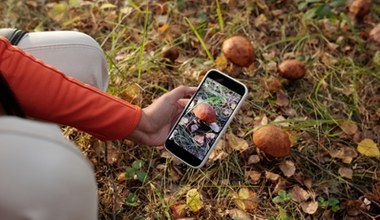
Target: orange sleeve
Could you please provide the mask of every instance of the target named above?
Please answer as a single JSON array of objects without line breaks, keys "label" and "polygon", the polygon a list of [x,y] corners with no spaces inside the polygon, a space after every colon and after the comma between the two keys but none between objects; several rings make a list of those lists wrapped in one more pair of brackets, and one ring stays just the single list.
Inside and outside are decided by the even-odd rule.
[{"label": "orange sleeve", "polygon": [[58,70],[45,64],[18,48],[13,46],[4,38],[0,37],[0,72],[3,74],[25,114],[30,117],[60,124],[74,127],[93,135],[102,140],[123,139],[136,128],[141,117],[141,109],[137,106],[133,105],[122,100],[111,96],[91,86],[69,77]]}]

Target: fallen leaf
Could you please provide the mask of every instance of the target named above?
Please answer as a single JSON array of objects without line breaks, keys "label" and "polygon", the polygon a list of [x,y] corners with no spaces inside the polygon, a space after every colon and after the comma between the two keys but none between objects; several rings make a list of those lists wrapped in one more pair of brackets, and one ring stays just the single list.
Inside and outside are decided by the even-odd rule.
[{"label": "fallen leaf", "polygon": [[334,158],[338,158],[342,160],[344,163],[349,164],[352,162],[353,158],[357,157],[357,153],[356,150],[350,147],[345,146],[335,150],[334,150],[330,152],[330,156]]},{"label": "fallen leaf", "polygon": [[248,165],[257,164],[259,161],[260,163],[260,157],[257,155],[251,155],[248,160]]},{"label": "fallen leaf", "polygon": [[241,188],[236,196],[236,194],[235,193],[233,200],[236,206],[242,210],[247,211],[251,211],[256,210],[256,209],[258,206],[258,201],[257,194],[247,188]]},{"label": "fallen leaf", "polygon": [[289,127],[290,125],[290,123],[288,122],[283,122],[287,119],[283,116],[282,115],[278,116],[272,121],[275,122],[276,122],[276,124],[282,127]]},{"label": "fallen leaf", "polygon": [[219,70],[224,70],[226,69],[228,65],[228,61],[224,55],[220,56],[218,56],[215,60],[215,64],[216,68],[221,69]]},{"label": "fallen leaf", "polygon": [[297,182],[304,186],[308,189],[311,189],[312,187],[312,178],[310,176],[306,176],[306,175],[300,172],[298,172],[294,177]]},{"label": "fallen leaf", "polygon": [[289,100],[289,99],[286,94],[280,91],[276,93],[276,104],[279,106],[283,107],[288,106],[290,101]]},{"label": "fallen leaf", "polygon": [[125,172],[120,173],[117,177],[117,181],[118,183],[122,183],[125,182],[126,178]]},{"label": "fallen leaf", "polygon": [[316,201],[311,201],[309,202],[305,202],[301,204],[301,207],[304,212],[308,214],[313,214],[317,211],[318,207],[318,202]]},{"label": "fallen leaf", "polygon": [[251,217],[245,212],[241,210],[237,209],[233,209],[231,210],[227,210],[227,212],[226,212],[232,220],[251,220]]},{"label": "fallen leaf", "polygon": [[172,217],[176,219],[178,218],[182,218],[186,216],[186,204],[182,203],[178,203],[180,204],[175,204],[171,206],[170,206]]},{"label": "fallen leaf", "polygon": [[198,189],[192,189],[188,191],[186,195],[186,203],[190,210],[194,212],[198,212],[201,208],[202,210],[203,204],[202,198],[201,196],[197,190]]},{"label": "fallen leaf", "polygon": [[271,180],[269,181],[275,182],[279,179],[280,175],[274,173],[269,171],[265,171],[265,175],[266,179]]},{"label": "fallen leaf", "polygon": [[220,139],[222,140],[219,140],[213,151],[211,153],[209,157],[210,162],[211,161],[222,160],[228,156],[227,152],[225,151],[227,143],[226,142],[224,139]]},{"label": "fallen leaf", "polygon": [[344,167],[340,167],[342,168],[339,168],[338,172],[340,176],[341,176],[348,179],[352,179],[353,174],[353,170],[349,168]]},{"label": "fallen leaf", "polygon": [[378,148],[376,143],[371,139],[365,138],[367,139],[362,140],[358,145],[357,150],[362,154],[369,157],[380,157],[380,152]]},{"label": "fallen leaf", "polygon": [[259,27],[264,24],[268,21],[267,16],[266,18],[265,14],[260,14],[259,16],[254,19],[254,23],[256,27]]},{"label": "fallen leaf", "polygon": [[271,51],[262,53],[263,58],[267,61],[271,61],[275,59],[276,55],[276,51],[272,50]]},{"label": "fallen leaf", "polygon": [[355,217],[361,214],[361,208],[360,208],[363,202],[359,200],[348,200],[343,203],[343,204],[345,207],[348,215],[352,217]]},{"label": "fallen leaf", "polygon": [[290,191],[290,193],[294,196],[291,198],[295,201],[300,203],[303,202],[307,201],[311,196],[310,193],[305,190],[298,185],[295,185]]},{"label": "fallen leaf", "polygon": [[284,190],[287,187],[288,183],[285,178],[280,177],[278,181],[272,192],[272,194],[277,194],[280,190]]},{"label": "fallen leaf", "polygon": [[348,120],[343,122],[339,125],[343,132],[348,135],[354,135],[358,130],[358,128],[355,122]]},{"label": "fallen leaf", "polygon": [[229,146],[233,149],[239,151],[243,151],[247,149],[248,149],[249,144],[248,143],[245,139],[237,137],[237,136],[232,133],[227,133],[226,136],[226,138],[228,141]]},{"label": "fallen leaf", "polygon": [[278,78],[271,76],[268,78],[262,79],[260,82],[262,89],[271,93],[274,93],[278,91],[282,88],[282,84],[280,80]]},{"label": "fallen leaf", "polygon": [[258,183],[260,180],[262,174],[260,174],[262,173],[254,170],[250,170],[252,171],[247,171],[247,176],[251,179],[254,184]]},{"label": "fallen leaf", "polygon": [[255,130],[256,129],[257,129],[261,126],[269,124],[268,123],[268,117],[265,115],[259,115],[261,116],[256,116],[254,119]]},{"label": "fallen leaf", "polygon": [[286,161],[282,161],[279,166],[280,169],[286,177],[290,177],[293,176],[296,170],[294,162],[290,160],[284,160]]}]

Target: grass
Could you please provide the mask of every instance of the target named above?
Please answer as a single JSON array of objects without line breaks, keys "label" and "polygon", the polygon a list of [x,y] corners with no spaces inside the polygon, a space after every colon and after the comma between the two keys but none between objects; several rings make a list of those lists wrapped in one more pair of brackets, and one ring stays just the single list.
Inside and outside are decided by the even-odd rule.
[{"label": "grass", "polygon": [[[345,7],[332,8],[337,17],[328,19],[337,30],[329,33],[323,19],[302,20],[305,10],[298,10],[296,2],[288,1],[278,4],[271,1],[224,1],[214,0],[202,1],[186,0],[168,1],[164,3],[168,8],[166,21],[169,29],[161,30],[155,2],[145,1],[70,1],[61,14],[54,10],[55,0],[45,4],[40,1],[29,1],[23,5],[20,1],[9,0],[0,2],[0,27],[14,26],[31,31],[38,30],[79,30],[94,37],[105,51],[109,65],[110,79],[109,93],[123,98],[143,107],[148,105],[159,96],[182,84],[196,86],[208,69],[215,68],[214,60],[222,55],[221,49],[223,41],[228,37],[237,34],[246,36],[253,42],[256,52],[255,67],[242,68],[236,77],[247,85],[250,91],[248,98],[227,131],[248,143],[248,150],[240,151],[232,148],[227,137],[223,137],[224,142],[222,159],[208,161],[203,169],[197,170],[187,167],[172,157],[161,147],[142,146],[127,140],[103,142],[73,128],[63,128],[64,134],[77,144],[94,166],[99,190],[99,219],[173,219],[173,204],[186,204],[186,193],[195,187],[201,194],[204,202],[201,212],[192,212],[187,208],[185,216],[194,219],[232,219],[231,211],[238,208],[231,195],[246,187],[257,194],[259,204],[256,210],[242,210],[253,219],[323,219],[347,219],[354,208],[344,205],[354,201],[362,201],[364,197],[371,201],[370,209],[361,209],[355,219],[375,219],[380,211],[380,195],[370,197],[373,187],[379,183],[379,158],[371,158],[359,154],[348,164],[330,156],[331,151],[345,147],[355,149],[359,139],[370,138],[380,145],[379,123],[380,67],[371,60],[378,48],[365,37],[373,25],[380,22],[378,3],[373,2],[370,15],[372,21],[356,24],[345,31],[338,24],[348,17]],[[253,131],[261,125],[264,115],[270,123],[281,125],[288,123],[289,127],[283,127],[295,136],[291,155],[285,158],[269,159],[257,151],[251,139]],[[293,186],[298,185],[306,189],[302,182],[306,176],[312,178],[312,187],[308,191],[318,197],[338,199],[341,209],[332,211],[330,206],[321,207],[312,215],[306,214],[299,203],[292,200],[285,204],[276,204],[272,201],[278,194],[274,191],[278,183],[265,177],[266,170],[280,175],[287,183],[281,188],[288,193]],[[289,106],[277,106],[276,95],[262,89],[260,81],[270,76],[278,77],[277,71],[267,67],[272,62],[278,63],[287,58],[296,58],[307,62],[308,71],[304,79],[294,82],[283,81],[283,92],[289,100]],[[143,160],[146,164],[140,169],[148,174],[149,181],[143,182],[133,178],[124,180],[118,178],[136,160]],[[164,50],[171,47],[179,47],[180,57],[173,65],[167,66],[162,57]],[[295,162],[297,176],[285,177],[278,166],[284,159]],[[339,122],[348,120],[355,122],[359,130],[357,136],[346,135],[339,127]],[[343,167],[351,168],[354,172],[353,179],[342,178],[337,171]],[[263,174],[255,184],[246,174],[251,170],[255,170]],[[259,163],[248,164],[251,155],[259,155]],[[256,19],[262,14],[268,19],[260,24]],[[230,63],[223,71],[229,73],[234,71]],[[279,116],[283,116],[285,120],[273,122]],[[272,54],[273,58],[267,60],[266,55]],[[343,42],[336,42],[340,36]],[[332,44],[338,45],[334,50]],[[110,7],[102,7],[107,3]]]}]

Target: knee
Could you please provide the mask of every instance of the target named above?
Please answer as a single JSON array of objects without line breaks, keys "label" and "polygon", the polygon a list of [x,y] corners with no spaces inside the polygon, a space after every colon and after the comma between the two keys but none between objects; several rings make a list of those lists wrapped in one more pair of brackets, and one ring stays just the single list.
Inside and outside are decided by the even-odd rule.
[{"label": "knee", "polygon": [[[92,168],[87,161],[76,148],[62,137],[58,138],[53,135],[44,136],[45,130],[51,128],[44,125],[40,126],[34,122],[27,121],[19,123],[21,119],[14,119],[7,116],[8,120],[0,119],[0,132],[1,147],[0,148],[0,182],[0,219],[13,219],[96,219],[97,213],[97,201],[96,184]],[[22,128],[24,127],[7,129],[4,125],[11,123],[16,126],[24,124],[27,129],[33,129],[33,131],[28,131]]]}]

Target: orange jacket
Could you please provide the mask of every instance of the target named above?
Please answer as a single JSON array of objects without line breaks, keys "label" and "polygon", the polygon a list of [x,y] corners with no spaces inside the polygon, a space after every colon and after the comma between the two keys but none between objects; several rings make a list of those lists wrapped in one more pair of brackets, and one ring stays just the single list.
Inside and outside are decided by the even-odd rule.
[{"label": "orange jacket", "polygon": [[83,83],[68,76],[56,69],[43,63],[39,60],[24,52],[20,49],[11,45],[7,39],[0,37],[0,72],[4,76],[25,114],[29,117],[74,127],[93,135],[102,140],[120,139],[124,138],[135,129],[138,124],[141,117],[141,109],[137,106],[128,103],[120,99],[111,96],[89,85]]}]

